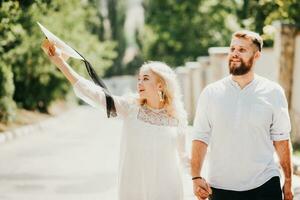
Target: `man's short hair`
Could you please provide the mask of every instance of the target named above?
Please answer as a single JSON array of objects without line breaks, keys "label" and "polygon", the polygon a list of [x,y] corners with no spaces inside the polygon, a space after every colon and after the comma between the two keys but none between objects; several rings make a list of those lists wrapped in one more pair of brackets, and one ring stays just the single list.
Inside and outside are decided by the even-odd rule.
[{"label": "man's short hair", "polygon": [[259,51],[261,51],[263,46],[263,40],[262,38],[258,33],[247,30],[240,30],[238,31],[234,33],[233,32],[232,39],[233,37],[240,38],[244,38],[252,41],[254,45],[258,48]]}]

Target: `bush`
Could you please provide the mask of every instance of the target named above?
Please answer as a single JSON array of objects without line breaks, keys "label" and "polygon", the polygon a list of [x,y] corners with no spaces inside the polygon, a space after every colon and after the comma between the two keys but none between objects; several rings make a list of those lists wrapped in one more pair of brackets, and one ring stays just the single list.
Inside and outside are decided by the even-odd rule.
[{"label": "bush", "polygon": [[9,67],[7,66],[2,62],[0,62],[0,111],[0,121],[5,122],[9,122],[13,120],[14,119],[16,106],[14,101],[12,97],[13,97],[14,90],[13,79],[13,75]]},{"label": "bush", "polygon": [[[84,55],[94,65],[96,70],[99,74],[103,74],[104,70],[112,65],[112,61],[116,56],[114,43],[110,41],[105,41],[100,43],[99,38],[95,30],[100,29],[101,23],[100,19],[97,14],[97,9],[93,6],[93,2],[88,1],[66,0],[62,1],[56,0],[51,1],[43,0],[38,0],[34,1],[9,1],[2,3],[1,8],[3,17],[1,17],[1,27],[5,26],[8,30],[6,35],[11,44],[3,46],[4,42],[1,36],[1,46],[3,50],[0,56],[6,58],[4,62],[13,73],[13,80],[15,87],[15,91],[12,98],[17,102],[18,106],[27,109],[47,112],[47,108],[53,100],[64,98],[70,86],[67,81],[55,66],[52,65],[40,47],[41,43],[44,38],[36,22],[40,22]],[[76,70],[82,74],[86,74],[84,64],[80,63]],[[71,60],[71,66],[78,64],[78,61]],[[7,79],[10,75],[2,75]]]},{"label": "bush", "polygon": [[18,4],[15,2],[2,2],[0,8],[0,21],[1,19],[0,28],[0,39],[1,37],[0,46],[0,121],[4,122],[8,122],[13,120],[15,115],[16,105],[13,99],[14,89],[13,78],[13,74],[11,68],[11,64],[10,60],[12,60],[11,51],[15,46],[19,44],[18,38],[23,32],[22,27],[18,24],[18,20],[21,14],[19,10]]}]

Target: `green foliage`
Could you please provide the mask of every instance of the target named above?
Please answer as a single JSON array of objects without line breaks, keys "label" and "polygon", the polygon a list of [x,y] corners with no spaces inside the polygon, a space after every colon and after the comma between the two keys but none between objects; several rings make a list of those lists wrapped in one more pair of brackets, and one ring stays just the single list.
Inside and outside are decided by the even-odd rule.
[{"label": "green foliage", "polygon": [[9,122],[13,120],[15,116],[15,112],[16,106],[14,101],[13,100],[14,85],[13,84],[13,75],[10,68],[6,64],[1,61],[0,62],[0,98],[0,121],[5,122]]},{"label": "green foliage", "polygon": [[126,74],[130,73],[123,64],[122,61],[126,47],[126,40],[124,34],[124,28],[123,30],[125,18],[126,1],[113,0],[109,0],[108,2],[107,0],[108,6],[108,17],[110,22],[111,28],[111,36],[112,40],[116,42],[117,46],[116,51],[117,49],[118,55],[114,60],[113,64],[110,68],[106,70],[105,75],[106,77],[110,77],[116,75]]},{"label": "green foliage", "polygon": [[[42,41],[44,37],[36,23],[38,21],[40,22],[84,55],[95,67],[98,74],[103,74],[106,69],[111,66],[116,55],[115,48],[115,43],[108,41],[104,41],[100,42],[97,32],[101,25],[100,19],[92,1],[88,1],[66,0],[62,1],[56,0],[50,1],[42,0],[30,1],[8,1],[1,4],[1,10],[11,4],[15,5],[15,9],[7,9],[3,11],[3,19],[1,16],[1,30],[7,27],[8,31],[4,32],[6,40],[1,40],[1,50],[3,50],[4,63],[12,69],[15,88],[13,95],[14,99],[20,107],[33,110],[37,109],[41,111],[46,112],[50,103],[56,99],[64,97],[70,86],[61,73],[50,62],[40,47]],[[71,65],[79,64],[76,70],[82,74],[86,71],[83,64],[71,60]],[[10,24],[12,20],[15,24]]]},{"label": "green foliage", "polygon": [[263,20],[264,18],[260,18],[259,20],[263,21],[265,25],[271,25],[273,21],[278,20],[282,21],[286,23],[293,24],[299,27],[300,25],[300,17],[299,13],[300,7],[300,1],[298,0],[277,0],[271,1],[265,0],[261,0],[256,7],[256,8],[260,8],[260,12],[264,12],[265,13],[265,20]]},{"label": "green foliage", "polygon": [[[0,39],[1,37],[0,46],[0,121],[4,122],[8,122],[13,120],[15,115],[15,110],[16,106],[13,97],[14,92],[13,75],[11,68],[12,66],[10,62],[13,58],[11,55],[11,51],[19,42],[18,37],[23,33],[23,29],[17,22],[21,14],[18,9],[18,4],[15,2],[2,2],[0,9]],[[10,19],[13,14],[14,18]]]},{"label": "green foliage", "polygon": [[300,9],[300,0],[273,0],[275,1],[265,0],[254,1],[248,0],[244,0],[239,2],[236,10],[236,14],[238,18],[238,21],[241,27],[256,31],[262,35],[264,39],[265,46],[272,46],[273,44],[274,28],[272,28],[272,23],[277,20],[281,21],[285,23],[293,24],[299,27],[300,19],[299,11]]},{"label": "green foliage", "polygon": [[232,5],[231,1],[222,1],[222,3],[213,0],[207,1],[201,1],[197,0],[185,1],[171,0],[165,1],[153,0],[149,0],[146,6],[147,15],[146,16],[146,20],[145,39],[143,45],[143,51],[146,60],[162,60],[174,66],[182,65],[187,61],[195,60],[198,56],[207,54],[207,49],[212,46],[223,46],[227,44],[232,32],[227,27],[226,20],[230,15]]},{"label": "green foliage", "polygon": [[216,0],[192,0],[188,1],[178,0],[169,0],[165,1],[155,0],[146,0],[146,22],[145,33],[143,41],[143,54],[146,60],[162,60],[174,66],[183,65],[186,61],[195,60],[198,56],[207,55],[207,48],[214,46],[221,46],[228,45],[231,37],[232,32],[242,29],[247,29],[255,31],[263,35],[265,42],[265,46],[272,46],[274,29],[270,26],[274,20],[280,20],[289,23],[296,24],[299,28],[300,17],[299,13],[300,7],[300,0],[277,0],[273,1],[267,0],[234,0],[236,1],[224,0],[220,1]]}]

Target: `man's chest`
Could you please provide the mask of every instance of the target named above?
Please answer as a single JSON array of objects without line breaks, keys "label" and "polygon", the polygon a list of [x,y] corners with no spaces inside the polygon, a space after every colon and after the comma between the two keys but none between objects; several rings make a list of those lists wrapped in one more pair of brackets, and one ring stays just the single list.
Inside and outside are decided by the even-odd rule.
[{"label": "man's chest", "polygon": [[241,128],[246,126],[249,127],[249,126],[267,128],[271,126],[273,113],[273,107],[272,100],[266,95],[258,92],[244,91],[226,91],[214,95],[214,98],[211,99],[210,112],[209,112],[212,123],[212,125],[235,126],[238,128]]}]

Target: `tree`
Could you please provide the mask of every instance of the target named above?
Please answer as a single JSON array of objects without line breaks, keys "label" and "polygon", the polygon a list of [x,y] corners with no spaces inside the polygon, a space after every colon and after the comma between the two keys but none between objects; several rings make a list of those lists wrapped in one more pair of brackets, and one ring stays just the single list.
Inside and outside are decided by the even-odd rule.
[{"label": "tree", "polygon": [[[21,13],[19,10],[19,5],[15,2],[2,2],[0,5],[0,35],[1,39],[0,46],[0,121],[5,122],[9,122],[13,120],[15,115],[16,105],[13,99],[14,89],[15,91],[13,80],[12,66],[9,61],[14,59],[13,55],[11,54],[11,50],[20,43],[19,39],[20,35],[24,34],[24,30],[18,23]],[[15,16],[12,19],[11,16]]]},{"label": "tree", "polygon": [[[100,41],[96,30],[101,27],[101,21],[97,15],[97,11],[93,5],[94,1],[81,1],[73,0],[63,1],[55,0],[51,1],[47,0],[33,0],[31,1],[7,1],[1,4],[2,15],[0,28],[4,38],[1,42],[1,60],[8,67],[3,71],[9,71],[10,68],[13,73],[13,85],[16,91],[8,93],[13,94],[13,98],[19,107],[46,112],[50,103],[59,98],[64,98],[70,86],[60,72],[51,64],[42,51],[40,47],[42,41],[44,37],[36,23],[38,21],[43,24],[73,47],[81,52],[95,67],[98,74],[103,74],[105,70],[113,64],[113,60],[116,56],[115,47],[115,43],[109,40]],[[85,73],[84,65],[81,63],[77,70],[81,73]],[[14,9],[5,9],[4,5],[15,5]],[[12,76],[4,74],[5,82],[9,83],[8,78]],[[72,67],[79,63],[72,60]],[[0,94],[2,100],[7,91]]]},{"label": "tree", "polygon": [[225,0],[221,2],[214,0],[193,0],[189,1],[173,0],[164,1],[154,0],[150,0],[146,2],[146,27],[143,45],[143,52],[146,60],[162,60],[174,66],[182,65],[187,61],[194,60],[201,55],[207,55],[207,48],[213,46],[223,46],[228,44],[232,31],[227,23],[227,19],[235,19],[232,14],[236,6],[234,2]]}]

